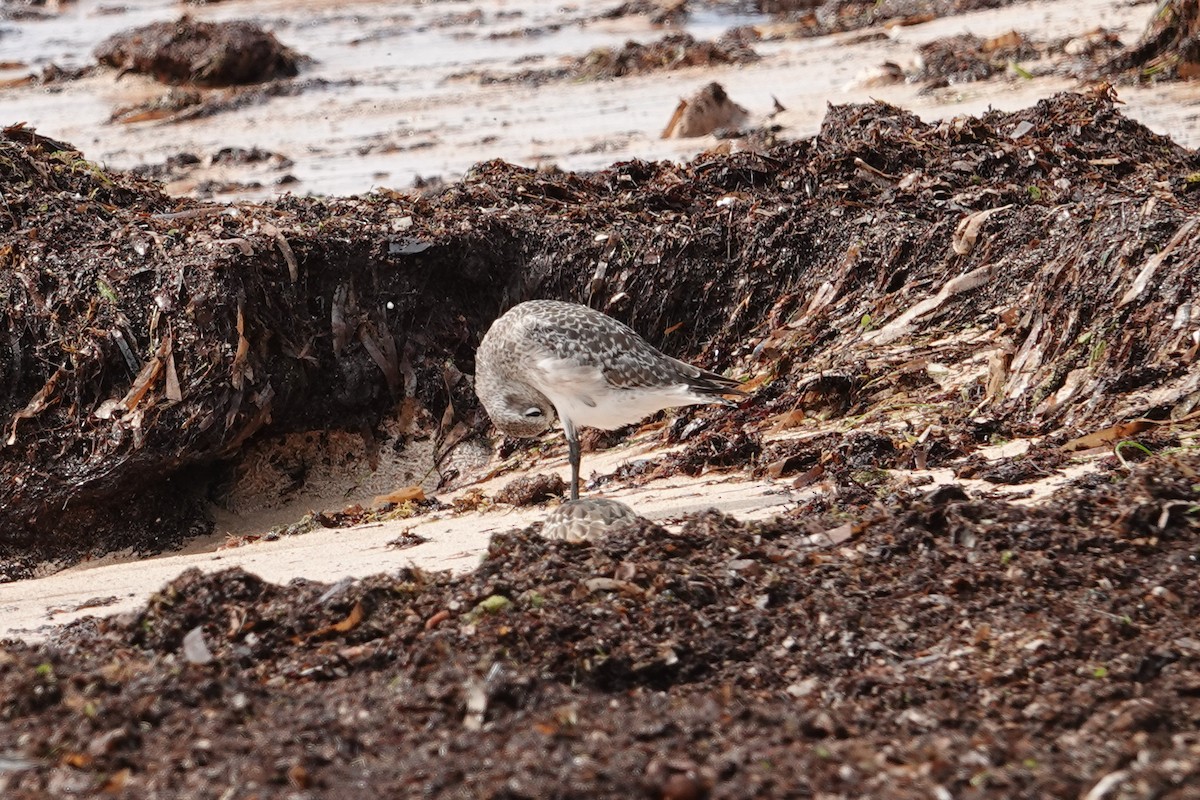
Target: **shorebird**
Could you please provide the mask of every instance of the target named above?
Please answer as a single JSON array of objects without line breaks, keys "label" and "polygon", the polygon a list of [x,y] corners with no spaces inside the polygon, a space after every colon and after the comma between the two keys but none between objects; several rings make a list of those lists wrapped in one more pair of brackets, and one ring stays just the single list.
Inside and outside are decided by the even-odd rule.
[{"label": "shorebird", "polygon": [[743,395],[737,381],[688,364],[661,353],[623,323],[583,305],[551,300],[536,300],[518,304],[495,321],[484,336],[477,353],[475,390],[496,428],[508,436],[535,437],[550,428],[557,414],[567,439],[571,476],[571,500],[578,499],[580,452],[578,428],[584,426],[612,430],[634,422],[662,409],[695,404],[736,405],[730,398]]}]

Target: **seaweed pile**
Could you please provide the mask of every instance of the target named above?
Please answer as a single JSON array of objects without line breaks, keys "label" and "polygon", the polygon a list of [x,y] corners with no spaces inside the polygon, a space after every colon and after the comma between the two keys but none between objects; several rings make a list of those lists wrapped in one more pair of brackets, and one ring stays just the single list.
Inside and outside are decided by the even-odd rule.
[{"label": "seaweed pile", "polygon": [[[165,197],[154,183],[104,171],[64,145],[15,127],[0,138],[0,174],[6,198],[0,217],[0,298],[7,309],[0,333],[0,531],[0,572],[18,578],[39,561],[123,548],[160,549],[208,525],[202,507],[224,465],[253,438],[332,427],[370,433],[386,417],[420,408],[437,420],[449,413],[469,431],[485,429],[468,382],[477,338],[503,307],[536,296],[586,301],[626,321],[655,344],[714,368],[751,376],[758,393],[728,424],[752,426],[809,404],[845,417],[914,396],[933,406],[945,430],[1074,435],[1132,419],[1182,419],[1192,413],[1200,389],[1195,292],[1200,254],[1196,223],[1197,156],[1121,115],[1109,89],[1091,93],[1059,95],[1026,110],[928,124],[887,104],[831,107],[818,137],[757,152],[705,154],[685,165],[632,161],[590,174],[542,173],[493,160],[428,198],[386,192],[340,199],[286,197],[266,204],[206,205]],[[966,377],[944,386],[936,376],[957,371]]]}]

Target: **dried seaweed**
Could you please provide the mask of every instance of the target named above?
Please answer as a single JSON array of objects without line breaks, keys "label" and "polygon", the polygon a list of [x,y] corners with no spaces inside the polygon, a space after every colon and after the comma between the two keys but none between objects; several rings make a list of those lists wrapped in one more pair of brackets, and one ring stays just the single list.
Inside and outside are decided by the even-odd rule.
[{"label": "dried seaweed", "polygon": [[[9,445],[0,450],[0,556],[10,565],[116,547],[159,548],[206,525],[202,501],[226,460],[253,437],[334,427],[358,430],[392,413],[400,389],[435,420],[452,408],[455,441],[486,424],[465,381],[445,382],[444,364],[470,375],[477,338],[502,308],[530,296],[580,299],[619,317],[670,352],[754,378],[756,397],[729,418],[728,426],[768,427],[800,407],[849,418],[918,401],[955,425],[986,416],[992,431],[1082,434],[1132,418],[1185,418],[1200,400],[1195,288],[1200,272],[1200,240],[1189,227],[1196,210],[1197,156],[1122,116],[1105,90],[1084,95],[1064,94],[1022,111],[929,124],[885,104],[831,107],[819,136],[760,152],[703,156],[686,165],[633,161],[591,174],[551,174],[488,161],[430,198],[388,194],[342,199],[285,198],[265,205],[208,206],[166,198],[153,184],[103,170],[58,145],[15,130],[0,143],[0,170],[8,204],[0,214],[0,292],[7,309],[0,336],[0,416]],[[956,371],[966,378],[939,384],[939,375]]]}]

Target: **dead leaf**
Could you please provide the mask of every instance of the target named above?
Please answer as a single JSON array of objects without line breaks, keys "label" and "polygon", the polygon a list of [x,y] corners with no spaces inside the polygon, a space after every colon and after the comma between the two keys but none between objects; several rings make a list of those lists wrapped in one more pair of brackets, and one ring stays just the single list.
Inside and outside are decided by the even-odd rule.
[{"label": "dead leaf", "polygon": [[1065,378],[1061,387],[1054,393],[1043,400],[1035,410],[1036,414],[1045,414],[1066,403],[1078,390],[1091,371],[1090,367],[1084,366],[1070,371]]},{"label": "dead leaf", "polygon": [[741,384],[741,389],[743,392],[750,393],[774,380],[776,376],[770,371],[765,371],[751,377]]},{"label": "dead leaf", "polygon": [[973,290],[983,285],[991,275],[994,268],[993,264],[986,264],[976,269],[947,281],[934,297],[929,297],[915,304],[896,319],[877,331],[867,333],[863,336],[863,340],[882,344],[889,343],[907,332],[915,320],[935,310],[951,297],[960,293]]},{"label": "dead leaf", "polygon": [[217,239],[212,240],[211,244],[216,245],[229,244],[235,246],[243,256],[249,257],[253,255],[253,248],[249,241],[240,237],[233,237],[235,238]]},{"label": "dead leaf", "polygon": [[241,389],[245,378],[250,371],[246,363],[248,358],[249,342],[245,335],[245,323],[243,302],[239,301],[237,313],[237,324],[238,342],[235,357],[231,369],[231,384],[236,389]]},{"label": "dead leaf", "polygon": [[403,380],[401,375],[395,339],[386,326],[381,324],[382,331],[377,331],[373,323],[367,322],[358,329],[358,337],[368,354],[383,374],[393,398],[400,396],[403,388]]},{"label": "dead leaf", "polygon": [[450,613],[447,609],[442,609],[430,617],[424,624],[424,629],[427,631],[431,630],[450,617]]},{"label": "dead leaf", "polygon": [[120,401],[120,405],[128,412],[136,408],[141,401],[152,387],[162,371],[165,360],[165,355],[171,352],[171,342],[170,337],[164,337],[155,356],[151,357],[143,366],[124,398]]},{"label": "dead leaf", "polygon": [[976,243],[982,224],[991,216],[1001,211],[1009,209],[1013,206],[1009,204],[1003,206],[982,210],[969,215],[961,219],[952,237],[952,247],[954,252],[959,255],[966,255],[970,253]]},{"label": "dead leaf", "polygon": [[804,488],[823,478],[825,471],[823,464],[817,464],[794,479],[792,484],[794,488]]},{"label": "dead leaf", "polygon": [[311,778],[305,767],[295,762],[288,768],[287,773],[289,784],[294,788],[302,790],[307,789],[311,784]]},{"label": "dead leaf", "polygon": [[597,577],[583,581],[584,585],[590,592],[605,591],[617,591],[635,597],[645,597],[645,591],[637,585],[627,581],[602,577]]},{"label": "dead leaf", "polygon": [[400,404],[399,409],[396,415],[397,421],[397,429],[406,435],[417,432],[417,417],[420,407],[415,397],[405,395]]},{"label": "dead leaf", "polygon": [[851,538],[861,531],[855,529],[859,527],[852,523],[845,523],[837,527],[826,531],[822,538],[827,544],[837,545]]},{"label": "dead leaf", "polygon": [[32,84],[37,78],[31,73],[20,77],[0,80],[0,89],[7,89],[20,87]]},{"label": "dead leaf", "polygon": [[999,398],[1007,381],[1013,356],[1013,346],[1006,340],[989,355],[988,366],[988,379],[984,402],[990,402]]},{"label": "dead leaf", "polygon": [[767,475],[775,480],[781,477],[791,457],[786,457],[773,462],[767,466]]},{"label": "dead leaf", "polygon": [[354,606],[346,618],[332,626],[332,630],[343,633],[348,632],[358,626],[362,621],[364,617],[364,612],[361,601],[356,601]]},{"label": "dead leaf", "polygon": [[350,341],[357,329],[357,321],[353,319],[357,312],[356,299],[350,285],[342,283],[334,291],[333,300],[331,308],[331,330],[333,337],[332,347],[335,356],[339,355],[344,348]]},{"label": "dead leaf", "polygon": [[1149,428],[1154,423],[1149,420],[1138,419],[1123,423],[1117,424],[1071,440],[1062,445],[1061,449],[1069,452],[1105,446],[1114,442],[1125,439]]},{"label": "dead leaf", "polygon": [[273,237],[288,267],[290,279],[292,283],[296,283],[298,279],[298,262],[289,242],[280,230],[274,225],[267,223],[262,226],[263,232]]},{"label": "dead leaf", "polygon": [[9,437],[5,441],[5,446],[16,444],[16,430],[18,421],[22,419],[30,419],[45,410],[50,404],[59,381],[67,372],[66,367],[59,367],[21,411],[16,412],[11,419],[11,429]]},{"label": "dead leaf", "polygon": [[988,39],[983,42],[980,49],[984,53],[991,53],[1003,48],[1016,48],[1023,44],[1025,39],[1020,33],[1014,30],[1008,32]]},{"label": "dead leaf", "polygon": [[107,794],[119,794],[123,792],[128,781],[132,773],[130,768],[123,768],[109,777],[100,790]]},{"label": "dead leaf", "polygon": [[400,504],[406,502],[420,502],[425,500],[426,496],[422,488],[418,485],[411,485],[396,490],[389,493],[377,496],[372,500],[372,507],[378,507],[389,504]]},{"label": "dead leaf", "polygon": [[774,416],[767,420],[771,431],[781,431],[800,426],[808,418],[803,409],[797,408]]},{"label": "dead leaf", "polygon": [[841,525],[826,531],[823,536],[819,536],[818,540],[822,543],[834,545],[840,544],[865,532],[880,519],[870,519]]},{"label": "dead leaf", "polygon": [[1177,72],[1180,79],[1189,80],[1200,75],[1200,64],[1184,59],[1177,64]]},{"label": "dead leaf", "polygon": [[311,640],[325,637],[337,633],[346,633],[358,627],[366,616],[360,599],[344,619],[336,623],[319,629],[309,634],[307,638]]},{"label": "dead leaf", "polygon": [[[882,171],[866,162],[862,158],[855,156],[853,162],[860,173],[869,179],[880,179],[874,182],[880,185],[887,186],[891,186],[898,182],[899,177]],[[851,250],[847,257],[852,259],[856,257],[859,250],[857,246],[852,246]]]},{"label": "dead leaf", "polygon": [[673,133],[681,118],[687,106],[687,101],[681,98],[667,125],[660,136],[660,138],[665,139],[671,138]]},{"label": "dead leaf", "polygon": [[154,121],[170,117],[178,113],[176,109],[168,108],[155,108],[122,114],[115,121],[121,124],[130,124],[149,121]]},{"label": "dead leaf", "polygon": [[790,472],[796,469],[805,458],[804,454],[794,454],[773,462],[767,466],[767,473],[770,478],[777,479]]},{"label": "dead leaf", "polygon": [[1176,232],[1163,249],[1146,260],[1130,288],[1117,304],[1118,308],[1123,307],[1137,298],[1147,287],[1159,267],[1178,247],[1191,233],[1200,221],[1200,217],[1193,216]]},{"label": "dead leaf", "polygon": [[164,391],[166,398],[170,401],[177,403],[183,401],[182,392],[175,364],[173,352],[168,352],[165,367],[165,382]]}]

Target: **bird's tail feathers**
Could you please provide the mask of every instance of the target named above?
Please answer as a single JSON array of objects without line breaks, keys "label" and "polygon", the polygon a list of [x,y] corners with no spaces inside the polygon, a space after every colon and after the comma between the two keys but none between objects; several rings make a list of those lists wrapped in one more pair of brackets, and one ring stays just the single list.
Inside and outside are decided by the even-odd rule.
[{"label": "bird's tail feathers", "polygon": [[739,381],[710,371],[692,367],[697,374],[693,375],[687,375],[686,382],[690,390],[697,394],[712,397],[712,401],[731,406],[737,405],[737,400],[733,399],[747,396],[747,392],[742,389]]}]

